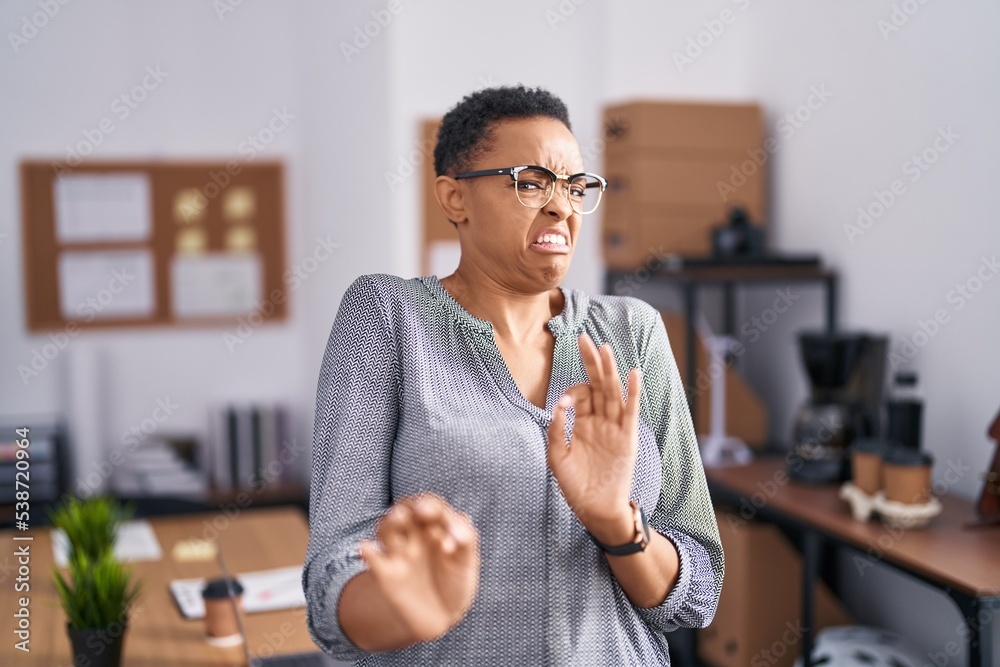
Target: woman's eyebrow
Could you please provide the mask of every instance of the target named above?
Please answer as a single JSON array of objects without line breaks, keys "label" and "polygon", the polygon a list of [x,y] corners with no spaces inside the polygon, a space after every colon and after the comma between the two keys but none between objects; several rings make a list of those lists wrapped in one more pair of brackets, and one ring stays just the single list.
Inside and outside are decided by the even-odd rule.
[{"label": "woman's eyebrow", "polygon": [[570,168],[563,166],[555,167],[551,166],[551,163],[540,162],[535,164],[539,166],[543,166],[551,170],[557,174],[568,175],[576,174],[585,171],[585,168],[581,166],[578,168]]}]

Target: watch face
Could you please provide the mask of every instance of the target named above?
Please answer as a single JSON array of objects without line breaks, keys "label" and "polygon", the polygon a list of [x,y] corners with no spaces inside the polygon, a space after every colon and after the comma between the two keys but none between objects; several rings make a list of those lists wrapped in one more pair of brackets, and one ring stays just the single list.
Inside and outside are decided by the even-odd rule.
[{"label": "watch face", "polygon": [[645,516],[643,511],[636,501],[632,501],[635,523],[635,535],[633,539],[634,543],[640,546],[640,550],[644,550],[648,542],[648,530]]}]

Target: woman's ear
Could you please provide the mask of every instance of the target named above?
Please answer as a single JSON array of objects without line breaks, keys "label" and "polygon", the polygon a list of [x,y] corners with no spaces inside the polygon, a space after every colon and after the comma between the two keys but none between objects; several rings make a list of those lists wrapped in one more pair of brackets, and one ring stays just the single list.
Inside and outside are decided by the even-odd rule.
[{"label": "woman's ear", "polygon": [[463,223],[467,221],[468,215],[464,207],[463,194],[456,179],[443,175],[437,177],[434,184],[436,199],[448,219],[454,223]]}]

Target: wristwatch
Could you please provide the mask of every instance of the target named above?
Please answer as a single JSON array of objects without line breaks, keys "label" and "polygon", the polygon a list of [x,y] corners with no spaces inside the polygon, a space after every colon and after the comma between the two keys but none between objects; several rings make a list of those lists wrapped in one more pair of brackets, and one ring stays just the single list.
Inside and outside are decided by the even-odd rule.
[{"label": "wristwatch", "polygon": [[637,501],[633,500],[629,502],[632,508],[635,525],[635,533],[631,541],[619,546],[608,546],[601,543],[588,531],[588,533],[597,546],[607,553],[618,556],[627,555],[644,551],[649,542],[649,527],[644,512]]}]

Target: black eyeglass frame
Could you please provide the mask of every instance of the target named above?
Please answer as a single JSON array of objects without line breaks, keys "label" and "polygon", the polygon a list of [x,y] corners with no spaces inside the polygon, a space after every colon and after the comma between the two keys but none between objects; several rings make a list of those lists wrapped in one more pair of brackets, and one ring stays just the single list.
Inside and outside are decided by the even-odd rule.
[{"label": "black eyeglass frame", "polygon": [[545,167],[537,165],[521,165],[513,167],[479,170],[455,174],[454,179],[461,179],[497,175],[508,175],[516,185],[519,173],[527,169],[534,169],[542,171],[550,175],[554,184],[548,198],[541,206],[535,207],[527,206],[518,196],[518,201],[527,208],[539,209],[543,208],[550,203],[557,188],[558,180],[567,180],[567,185],[580,176],[585,176],[597,179],[600,186],[600,193],[597,204],[592,210],[587,212],[578,211],[574,206],[567,187],[567,197],[573,210],[582,215],[593,213],[598,208],[608,184],[607,180],[601,176],[590,172],[581,172],[569,175],[560,175]]}]

